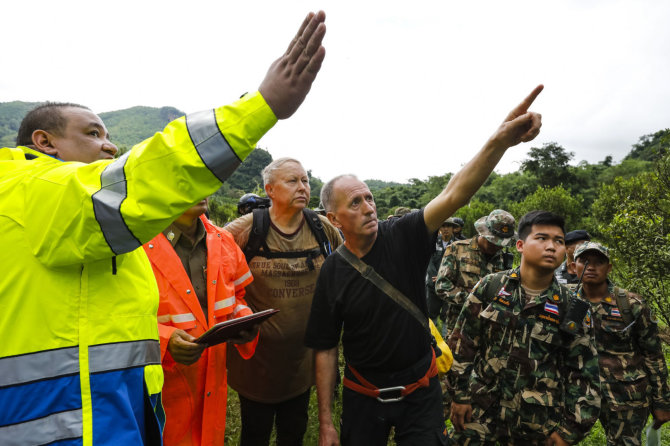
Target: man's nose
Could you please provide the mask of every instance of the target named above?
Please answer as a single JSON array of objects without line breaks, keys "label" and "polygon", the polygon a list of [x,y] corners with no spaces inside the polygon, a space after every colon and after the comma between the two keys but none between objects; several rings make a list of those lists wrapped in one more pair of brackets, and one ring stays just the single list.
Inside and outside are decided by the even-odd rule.
[{"label": "man's nose", "polygon": [[105,142],[103,146],[103,150],[107,152],[112,154],[115,157],[118,152],[118,147],[114,144],[108,141],[106,142]]},{"label": "man's nose", "polygon": [[364,205],[364,212],[367,214],[371,213],[375,211],[374,202],[366,200],[363,201]]}]

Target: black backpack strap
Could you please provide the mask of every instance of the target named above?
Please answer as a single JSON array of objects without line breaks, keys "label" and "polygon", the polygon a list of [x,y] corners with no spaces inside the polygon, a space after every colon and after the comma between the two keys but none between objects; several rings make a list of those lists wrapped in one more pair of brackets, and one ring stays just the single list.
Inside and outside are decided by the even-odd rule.
[{"label": "black backpack strap", "polygon": [[615,285],[613,292],[615,298],[622,317],[624,321],[626,326],[630,325],[633,321],[632,311],[631,309],[630,302],[627,291]]},{"label": "black backpack strap", "polygon": [[321,220],[316,212],[308,208],[304,208],[303,211],[304,216],[312,232],[317,240],[320,250],[324,257],[324,258],[332,253],[332,248],[329,240],[326,234]]},{"label": "black backpack strap", "polygon": [[252,210],[252,225],[247,243],[243,251],[246,259],[247,263],[261,251],[261,246],[267,252],[269,252],[265,239],[269,230],[270,224],[269,209],[265,208],[257,209]]}]

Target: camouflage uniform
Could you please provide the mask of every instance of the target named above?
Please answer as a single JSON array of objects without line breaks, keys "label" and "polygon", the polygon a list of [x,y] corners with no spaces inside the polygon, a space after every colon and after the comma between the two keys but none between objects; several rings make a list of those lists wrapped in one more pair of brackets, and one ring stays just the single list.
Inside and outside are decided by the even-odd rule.
[{"label": "camouflage uniform", "polygon": [[435,290],[438,296],[446,302],[446,315],[443,333],[446,338],[453,329],[463,304],[474,285],[485,275],[504,270],[504,253],[500,250],[490,259],[481,251],[478,242],[478,237],[482,237],[492,244],[502,248],[510,245],[516,240],[515,225],[515,218],[508,212],[501,209],[495,209],[488,215],[477,220],[474,225],[479,235],[469,240],[452,243],[446,250],[436,279]]},{"label": "camouflage uniform", "polygon": [[558,282],[563,285],[574,284],[578,283],[578,278],[575,274],[570,274],[567,269],[567,259],[556,269],[555,274]]},{"label": "camouflage uniform", "polygon": [[437,275],[435,286],[435,291],[440,299],[446,302],[445,323],[447,337],[453,329],[461,309],[474,285],[484,276],[504,269],[503,264],[502,251],[500,251],[490,259],[480,250],[477,239],[478,235],[470,239],[454,242],[445,249]]},{"label": "camouflage uniform", "polygon": [[525,303],[518,268],[485,277],[477,284],[465,303],[449,341],[454,357],[452,375],[453,401],[473,406],[472,422],[467,424],[465,431],[454,434],[455,443],[468,445],[491,444],[541,444],[555,431],[570,444],[578,443],[589,431],[597,419],[600,407],[598,360],[590,325],[585,319],[575,335],[568,335],[558,329],[572,297],[569,292],[554,280],[547,291]]},{"label": "camouflage uniform", "polygon": [[[658,334],[657,322],[650,309],[639,296],[621,289],[615,289],[615,285],[608,281],[609,295],[598,303],[591,303],[593,324],[595,331],[596,347],[599,353],[600,377],[603,404],[600,420],[606,432],[608,445],[640,445],[642,431],[647,421],[650,409],[670,410],[670,390],[668,386],[668,372]],[[623,318],[624,310],[618,308],[616,295],[620,293],[622,298],[628,299],[631,312],[630,323]]]}]

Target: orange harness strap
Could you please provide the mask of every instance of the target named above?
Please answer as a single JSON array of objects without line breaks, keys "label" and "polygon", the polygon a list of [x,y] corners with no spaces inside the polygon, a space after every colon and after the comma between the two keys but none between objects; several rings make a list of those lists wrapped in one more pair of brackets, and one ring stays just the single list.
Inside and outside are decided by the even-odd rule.
[{"label": "orange harness strap", "polygon": [[[425,375],[416,382],[410,384],[405,386],[401,386],[384,388],[378,388],[364,378],[349,364],[346,365],[352,373],[361,384],[359,384],[345,377],[343,379],[343,385],[352,390],[362,394],[376,399],[383,403],[400,401],[406,396],[410,394],[417,389],[423,387],[428,387],[430,378],[436,376],[438,372],[436,363],[435,352],[432,350],[432,358],[430,366]],[[394,392],[397,397],[383,397],[382,394]]]}]

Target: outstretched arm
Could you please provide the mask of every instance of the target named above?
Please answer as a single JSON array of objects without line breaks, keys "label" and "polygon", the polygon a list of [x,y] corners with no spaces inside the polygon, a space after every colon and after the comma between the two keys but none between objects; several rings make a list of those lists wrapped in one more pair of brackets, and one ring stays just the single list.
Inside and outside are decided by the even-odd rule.
[{"label": "outstretched arm", "polygon": [[468,201],[487,179],[507,149],[520,143],[530,141],[538,135],[541,127],[541,114],[527,111],[535,99],[543,89],[543,85],[539,85],[515,108],[511,111],[497,130],[489,139],[481,150],[455,175],[451,179],[444,190],[425,207],[424,214],[424,219],[429,233],[436,231],[442,223]]},{"label": "outstretched arm", "polygon": [[325,48],[321,45],[326,31],[325,22],[325,14],[322,10],[317,13],[309,13],[303,22],[298,32],[289,45],[285,53],[271,65],[259,88],[260,92],[278,119],[285,119],[291,116],[299,107],[308,93],[325,57]]}]

